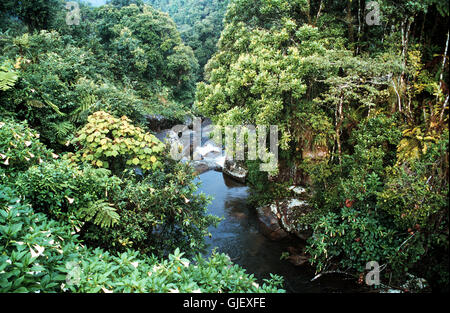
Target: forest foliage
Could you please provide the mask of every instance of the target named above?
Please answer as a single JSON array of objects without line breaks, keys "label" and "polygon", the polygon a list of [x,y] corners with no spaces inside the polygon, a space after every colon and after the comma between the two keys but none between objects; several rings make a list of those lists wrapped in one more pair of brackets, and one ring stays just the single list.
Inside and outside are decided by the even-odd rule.
[{"label": "forest foliage", "polygon": [[148,3],[156,8],[168,13],[177,25],[181,36],[186,45],[192,48],[199,64],[198,80],[203,80],[204,71],[204,67],[211,57],[217,50],[217,43],[223,28],[223,21],[229,0],[148,0]]},{"label": "forest foliage", "polygon": [[[376,261],[381,265],[384,286],[401,286],[408,272],[427,279],[434,290],[448,290],[449,221],[448,84],[449,6],[442,0],[379,0],[380,24],[368,23],[366,17],[372,13],[363,0],[201,0],[112,0],[96,9],[80,1],[81,25],[67,25],[65,0],[8,0],[0,2],[0,291],[161,292],[180,291],[237,292],[281,292],[281,278],[275,275],[262,286],[224,255],[214,254],[208,261],[197,255],[203,251],[208,229],[219,221],[207,212],[208,198],[198,192],[192,167],[170,160],[168,150],[152,135],[146,122],[148,115],[159,114],[175,122],[184,121],[186,114],[199,113],[219,125],[278,125],[280,141],[280,162],[276,173],[259,173],[256,162],[247,162],[254,204],[261,205],[285,198],[287,185],[305,184],[309,189],[314,210],[297,221],[313,228],[313,236],[307,240],[306,251],[317,273],[339,271],[361,278],[367,262]],[[64,279],[77,268],[77,284],[66,286]]]},{"label": "forest foliage", "polygon": [[171,160],[167,147],[150,132],[146,116],[157,114],[175,122],[182,122],[192,108],[199,64],[192,49],[184,44],[176,25],[168,15],[141,1],[114,1],[96,9],[80,1],[81,17],[80,25],[67,25],[65,1],[10,1],[0,3],[0,292],[282,292],[282,278],[275,275],[258,285],[256,277],[230,261],[228,256],[214,252],[208,259],[203,256],[210,227],[217,224],[220,219],[207,213],[208,198],[199,191],[192,166]]},{"label": "forest foliage", "polygon": [[343,271],[357,276],[364,274],[366,262],[377,261],[382,267],[383,283],[399,286],[408,271],[427,278],[435,288],[448,289],[449,270],[448,265],[449,226],[448,219],[448,134],[448,42],[448,5],[439,1],[379,1],[380,25],[370,25],[365,18],[374,9],[366,8],[364,1],[262,0],[232,0],[225,15],[224,29],[218,44],[218,51],[208,62],[205,69],[205,82],[198,83],[195,107],[219,125],[279,125],[280,159],[278,172],[267,175],[255,172],[254,162],[249,162],[249,178],[255,192],[254,200],[257,205],[264,205],[287,196],[289,192],[284,186],[294,183],[310,185],[315,211],[297,222],[313,226],[314,234],[308,241],[306,250],[318,272]]}]

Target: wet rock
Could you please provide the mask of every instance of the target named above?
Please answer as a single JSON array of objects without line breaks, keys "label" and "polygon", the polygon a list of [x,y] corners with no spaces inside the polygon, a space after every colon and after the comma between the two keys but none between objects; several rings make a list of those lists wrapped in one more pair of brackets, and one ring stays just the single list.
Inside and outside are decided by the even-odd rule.
[{"label": "wet rock", "polygon": [[195,169],[195,172],[199,175],[210,170],[220,171],[221,172],[224,166],[225,158],[222,147],[210,139],[210,135],[214,128],[210,121],[206,120],[202,125],[201,130],[188,128],[197,120],[187,115],[185,119],[186,125],[176,125],[170,129],[167,129],[157,132],[156,137],[163,142],[169,145],[173,157],[178,160],[185,163],[189,162]]},{"label": "wet rock", "polygon": [[193,124],[194,120],[192,116],[188,115],[187,114],[184,118],[184,120],[183,124],[187,126],[190,130],[191,129],[193,128]]},{"label": "wet rock", "polygon": [[174,131],[173,129],[163,131],[157,134],[156,137],[163,142],[169,145],[172,153],[174,153],[174,157],[178,160],[185,160],[190,159],[192,148],[192,143],[193,131],[188,129],[186,125],[182,127],[179,127],[178,131]]},{"label": "wet rock", "polygon": [[209,142],[204,145],[196,148],[193,154],[195,160],[190,162],[196,167],[207,168],[206,170],[202,170],[203,173],[209,170],[222,171],[224,165],[225,157],[221,154],[223,154],[221,148],[213,143]]},{"label": "wet rock", "polygon": [[312,234],[312,229],[309,228],[308,225],[300,225],[298,222],[299,218],[306,215],[311,211],[311,207],[307,201],[296,199],[290,199],[282,202],[275,208],[279,214],[282,227],[288,232],[294,234],[298,237],[304,240],[308,239]]},{"label": "wet rock", "polygon": [[209,159],[217,158],[222,156],[222,149],[218,146],[209,142],[204,145],[196,148],[194,152],[194,156],[204,159],[206,158]]},{"label": "wet rock", "polygon": [[301,255],[292,255],[287,258],[289,262],[293,264],[295,266],[300,266],[304,265],[308,263],[309,259],[307,256]]},{"label": "wet rock", "polygon": [[183,159],[182,162],[190,162],[193,167],[194,167],[197,174],[198,175],[202,174],[208,171],[212,170],[220,172],[222,171],[222,165],[221,167],[220,161],[218,161],[214,159],[206,159],[199,161],[190,161],[186,159]]},{"label": "wet rock", "polygon": [[401,287],[409,291],[410,292],[416,293],[429,292],[431,291],[429,284],[424,278],[420,278],[408,273],[407,276],[408,279],[405,284],[404,283]]},{"label": "wet rock", "polygon": [[245,183],[248,175],[248,171],[244,165],[245,164],[241,161],[229,160],[225,160],[223,169],[223,173],[238,181],[242,183]]},{"label": "wet rock", "polygon": [[260,228],[261,233],[262,233],[268,238],[275,241],[280,240],[287,237],[288,233],[282,229],[279,223],[276,215],[274,215],[269,206],[262,207],[258,208],[257,207],[257,211]]},{"label": "wet rock", "polygon": [[305,188],[300,186],[293,186],[289,187],[289,190],[292,191],[295,195],[299,196],[306,195],[307,192]]},{"label": "wet rock", "polygon": [[[293,198],[295,199],[287,199],[277,203],[257,209],[259,221],[267,226],[265,232],[267,232],[267,228],[272,231],[278,231],[274,225],[277,224],[285,233],[294,235],[301,239],[306,240],[312,235],[312,229],[307,225],[302,225],[298,222],[299,218],[311,212],[312,208],[307,201]],[[276,220],[276,224],[273,220]]]},{"label": "wet rock", "polygon": [[196,175],[199,175],[204,173],[210,170],[210,168],[207,163],[201,162],[196,162],[198,163],[194,164],[195,172]]},{"label": "wet rock", "polygon": [[297,255],[301,254],[301,250],[302,251],[300,248],[289,246],[288,249],[287,249],[291,256],[292,255]]},{"label": "wet rock", "polygon": [[238,220],[244,220],[248,217],[247,216],[245,213],[241,212],[232,212],[231,215]]},{"label": "wet rock", "polygon": [[308,263],[310,258],[304,251],[304,245],[296,247],[288,246],[288,251],[290,255],[286,259],[295,266],[300,266],[304,265]]}]

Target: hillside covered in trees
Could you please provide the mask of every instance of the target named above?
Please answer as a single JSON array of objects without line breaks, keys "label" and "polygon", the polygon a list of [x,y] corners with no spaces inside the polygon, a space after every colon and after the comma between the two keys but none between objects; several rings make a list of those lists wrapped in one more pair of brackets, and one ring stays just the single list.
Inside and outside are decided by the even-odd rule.
[{"label": "hillside covered in trees", "polygon": [[[319,271],[338,270],[363,273],[367,262],[375,260],[383,267],[383,277],[393,284],[401,282],[406,272],[416,272],[433,282],[436,288],[448,288],[448,102],[449,98],[448,83],[448,4],[440,1],[378,1],[381,12],[379,25],[369,25],[371,11],[364,6],[364,1],[251,1],[233,1],[228,8],[218,50],[206,67],[206,82],[198,83],[195,106],[218,125],[278,125],[280,132],[280,159],[277,173],[268,176],[251,170],[248,177],[255,190],[254,201],[261,205],[284,197],[287,183],[308,184],[311,188],[316,210],[299,219],[298,223],[314,227],[314,234],[308,241],[306,251]],[[258,169],[252,163],[250,169]]]},{"label": "hillside covered in trees", "polygon": [[198,80],[203,79],[203,71],[204,67],[208,61],[216,51],[216,47],[223,27],[223,20],[229,0],[149,0],[148,2],[154,7],[168,13],[177,25],[181,36],[185,44],[192,48],[199,64]]},{"label": "hillside covered in trees", "polygon": [[311,209],[305,214],[297,212],[296,227],[312,230],[304,241],[303,256],[316,273],[340,272],[363,282],[369,262],[379,263],[382,287],[400,289],[408,276],[424,277],[433,291],[449,291],[449,178],[448,83],[449,9],[447,2],[434,0],[379,0],[369,7],[364,0],[111,0],[97,8],[78,0],[80,23],[66,19],[72,12],[64,0],[4,0],[0,5],[0,292],[284,292],[283,279],[276,274],[260,282],[226,255],[214,252],[208,259],[204,254],[209,229],[221,221],[206,210],[211,199],[198,191],[199,183],[192,164],[175,161],[170,156],[170,147],[156,138],[148,118],[159,115],[175,124],[195,115],[210,119],[217,126],[278,125],[279,157],[277,170],[269,173],[259,171],[260,161],[242,161],[251,192],[250,205],[254,208],[268,206],[288,198],[294,185],[306,188]]}]

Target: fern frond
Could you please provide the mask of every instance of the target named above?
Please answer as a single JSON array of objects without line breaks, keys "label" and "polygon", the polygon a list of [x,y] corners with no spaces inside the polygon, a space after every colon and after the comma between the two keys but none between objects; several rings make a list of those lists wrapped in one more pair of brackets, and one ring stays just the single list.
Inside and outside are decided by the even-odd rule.
[{"label": "fern frond", "polygon": [[65,114],[61,112],[57,106],[53,103],[51,101],[47,100],[44,99],[44,102],[49,106],[58,114],[62,116],[65,116]]},{"label": "fern frond", "polygon": [[73,124],[68,121],[62,121],[64,122],[56,123],[50,123],[49,125],[56,135],[56,138],[61,141],[66,140],[69,135],[74,133],[75,131]]},{"label": "fern frond", "polygon": [[31,106],[32,107],[41,108],[45,106],[44,103],[38,100],[33,99],[31,100],[27,100],[27,105]]},{"label": "fern frond", "polygon": [[96,96],[94,95],[86,95],[82,100],[78,108],[72,112],[69,119],[73,122],[78,122],[83,118],[81,117],[85,115],[88,116],[93,106],[97,104],[98,101]]},{"label": "fern frond", "polygon": [[65,116],[65,113],[61,112],[57,106],[53,103],[51,101],[47,100],[44,99],[44,104],[42,101],[34,99],[30,100],[27,100],[27,105],[38,108],[41,108],[45,106],[45,104],[50,107],[58,114],[61,116]]},{"label": "fern frond", "polygon": [[116,209],[110,204],[103,200],[98,200],[92,203],[86,208],[82,209],[80,213],[80,217],[85,219],[87,221],[93,221],[94,224],[99,226],[103,228],[107,227],[111,227],[118,223],[120,217],[116,211]]},{"label": "fern frond", "polygon": [[15,72],[9,71],[4,71],[0,70],[0,90],[5,91],[11,89],[15,84],[18,78],[18,76]]}]

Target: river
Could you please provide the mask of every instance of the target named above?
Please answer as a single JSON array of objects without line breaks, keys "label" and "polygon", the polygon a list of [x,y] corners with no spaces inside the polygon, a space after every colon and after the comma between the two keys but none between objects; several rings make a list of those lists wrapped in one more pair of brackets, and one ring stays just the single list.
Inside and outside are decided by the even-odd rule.
[{"label": "river", "polygon": [[211,226],[210,231],[213,237],[206,239],[209,246],[209,255],[216,246],[218,252],[228,254],[234,263],[238,264],[247,270],[247,273],[252,273],[262,282],[262,278],[270,278],[269,273],[277,274],[284,277],[284,288],[287,292],[296,293],[328,293],[361,292],[361,287],[354,282],[342,276],[336,276],[328,275],[311,282],[311,279],[315,276],[314,269],[307,265],[300,267],[296,267],[286,260],[280,260],[282,253],[287,251],[288,247],[297,244],[292,239],[275,242],[268,239],[258,231],[258,223],[255,210],[248,205],[248,187],[236,182],[220,172],[214,171],[209,171],[198,176],[198,178],[202,183],[199,191],[214,198],[208,208],[209,213],[223,218],[217,228]]},{"label": "river", "polygon": [[[246,269],[248,274],[254,274],[262,284],[263,278],[270,278],[270,273],[284,277],[284,288],[287,292],[299,293],[362,292],[361,286],[341,275],[326,275],[316,280],[310,281],[315,275],[314,270],[311,266],[305,265],[301,267],[296,267],[287,260],[281,260],[282,253],[288,251],[289,246],[298,246],[299,242],[292,239],[288,239],[281,241],[271,241],[258,231],[258,222],[255,209],[250,207],[248,202],[249,192],[248,187],[233,180],[221,172],[213,170],[214,164],[223,164],[223,148],[218,146],[214,150],[214,143],[208,144],[209,136],[212,131],[211,123],[208,119],[202,123],[200,132],[202,148],[196,149],[202,156],[203,161],[211,168],[196,177],[201,183],[198,192],[202,192],[207,195],[212,196],[213,200],[208,209],[210,214],[223,218],[217,228],[209,227],[212,237],[206,239],[209,249],[205,256],[209,256],[214,248],[219,252],[228,254],[232,261]],[[190,145],[194,132],[186,128],[181,137],[167,129],[155,134],[159,139],[165,141],[171,137],[179,139],[183,147],[185,157],[190,156]]]}]

